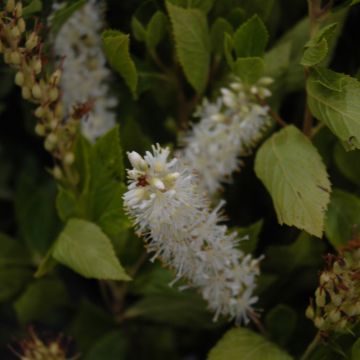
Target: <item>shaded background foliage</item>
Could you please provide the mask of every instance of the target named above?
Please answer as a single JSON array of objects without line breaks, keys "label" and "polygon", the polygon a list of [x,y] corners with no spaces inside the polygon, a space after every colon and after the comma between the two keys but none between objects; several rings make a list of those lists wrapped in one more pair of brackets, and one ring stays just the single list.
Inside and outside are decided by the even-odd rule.
[{"label": "shaded background foliage", "polygon": [[[2,126],[0,133],[0,232],[17,239],[22,252],[30,253],[31,262],[24,254],[23,270],[0,267],[0,359],[13,358],[6,346],[25,336],[27,326],[32,323],[41,335],[51,337],[60,332],[70,339],[70,351],[84,354],[84,359],[157,359],[204,358],[230,324],[222,322],[214,324],[203,303],[195,294],[178,292],[166,287],[171,276],[157,264],[146,263],[140,271],[134,283],[130,284],[126,304],[133,312],[119,326],[107,305],[108,295],[98,281],[85,279],[61,266],[45,278],[36,280],[31,277],[62,227],[55,208],[56,185],[46,171],[52,161],[33,131],[35,121],[31,114],[31,107],[21,100],[20,90],[13,85],[13,72],[0,63],[0,115]],[[315,333],[312,323],[304,318],[304,311],[317,285],[317,273],[323,267],[322,254],[333,249],[324,241],[302,234],[294,228],[278,225],[270,196],[254,174],[252,158],[246,158],[244,170],[234,176],[233,184],[225,186],[226,209],[232,226],[245,228],[263,219],[262,223],[251,227],[257,254],[266,253],[259,289],[263,323],[270,338],[296,355],[301,353]],[[137,150],[143,152],[151,143],[176,144],[176,125],[179,109],[177,89],[141,75],[140,71],[139,88],[143,90],[136,101],[121,78],[115,75],[113,90],[119,100],[117,111],[123,150]],[[306,1],[266,0],[247,1],[237,0],[215,0],[214,8],[209,14],[210,25],[219,15],[226,18],[236,27],[256,11],[262,17],[270,33],[269,49],[300,20],[307,15]],[[134,13],[146,23],[157,6],[164,9],[163,1],[125,1],[107,0],[106,18],[108,26],[132,34],[131,51],[138,68],[151,72],[158,71],[143,44],[134,38],[131,24]],[[359,70],[360,52],[357,39],[360,17],[360,6],[354,6],[349,11],[330,64],[331,69],[356,76]],[[336,162],[337,140],[327,129],[322,129],[314,140],[326,163],[333,186],[359,195],[359,185],[345,176]],[[304,91],[302,87],[286,94],[279,108],[279,114],[289,122],[301,125],[305,100]],[[142,250],[142,241],[130,232],[120,255],[123,265],[130,266]],[[228,70],[223,60],[205,95],[213,96]],[[159,53],[166,65],[172,62],[172,41],[169,33],[159,46]],[[178,71],[188,101],[195,95]],[[349,339],[343,338],[345,350]],[[356,221],[360,225],[360,217],[356,214]],[[340,6],[344,1],[334,2]],[[48,12],[50,5],[45,1]]]}]

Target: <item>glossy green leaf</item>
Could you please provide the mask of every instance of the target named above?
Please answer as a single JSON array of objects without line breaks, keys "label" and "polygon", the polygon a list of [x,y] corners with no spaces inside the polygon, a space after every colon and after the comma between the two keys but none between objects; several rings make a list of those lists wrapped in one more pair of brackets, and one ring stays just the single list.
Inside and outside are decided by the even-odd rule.
[{"label": "glossy green leaf", "polygon": [[245,328],[233,328],[226,333],[210,352],[208,356],[208,360],[228,360],[232,359],[261,360],[291,360],[292,357],[272,343],[267,340],[260,335]]},{"label": "glossy green leaf", "polygon": [[360,83],[355,79],[348,76],[325,69],[321,69],[320,74],[317,70],[312,71],[307,83],[308,102],[310,109],[314,116],[325,123],[330,129],[344,144],[348,149],[360,148]]},{"label": "glossy green leaf", "polygon": [[306,137],[295,127],[290,125],[275,134],[263,144],[257,153],[255,165],[256,174],[263,182],[272,197],[279,223],[282,224],[293,225],[321,238],[323,231],[325,211],[329,202],[331,188],[326,169],[316,149]]},{"label": "glossy green leaf", "polygon": [[265,26],[260,18],[256,15],[255,15],[237,29],[233,37],[235,50],[238,57],[260,57],[264,55],[265,50],[268,40],[269,36]]},{"label": "glossy green leaf", "polygon": [[130,42],[129,35],[121,33],[120,31],[112,30],[107,30],[103,32],[102,36],[104,47],[104,51],[106,55],[107,59],[109,63],[123,78],[130,89],[134,97],[136,97],[136,93],[138,78],[136,68],[130,54],[129,45]]},{"label": "glossy green leaf", "polygon": [[125,272],[116,256],[111,242],[98,226],[90,222],[78,219],[70,219],[62,232],[59,236],[55,244],[52,255],[59,262],[69,267],[83,276],[88,278],[120,280],[130,280],[130,278]]},{"label": "glossy green leaf", "polygon": [[342,174],[344,176],[355,184],[360,185],[360,150],[346,151],[340,143],[336,143],[334,150],[334,157],[336,165]]},{"label": "glossy green leaf", "polygon": [[176,52],[178,60],[188,81],[198,93],[202,93],[207,83],[210,63],[210,43],[209,34],[206,17],[204,13],[197,9],[186,9],[173,5],[169,2],[166,3],[172,26],[174,39],[176,47]]},{"label": "glossy green leaf", "polygon": [[167,27],[167,19],[166,15],[162,12],[161,11],[157,11],[152,17],[149,22],[147,26],[146,33],[146,42],[147,46],[151,49],[155,48],[160,42],[163,38],[166,33]]},{"label": "glossy green leaf", "polygon": [[238,58],[235,62],[233,69],[234,74],[238,76],[243,82],[250,84],[254,83],[262,76],[264,72],[264,68],[265,64],[263,59],[259,57],[245,57],[243,58]]},{"label": "glossy green leaf", "polygon": [[335,188],[331,196],[331,201],[326,215],[325,230],[325,234],[334,247],[340,247],[347,244],[355,235],[360,233],[360,199],[355,195]]}]

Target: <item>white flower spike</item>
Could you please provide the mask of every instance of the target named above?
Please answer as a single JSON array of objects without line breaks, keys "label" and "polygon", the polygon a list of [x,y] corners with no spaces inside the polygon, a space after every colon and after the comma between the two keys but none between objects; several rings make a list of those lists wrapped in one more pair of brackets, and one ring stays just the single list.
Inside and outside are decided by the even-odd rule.
[{"label": "white flower spike", "polygon": [[258,96],[262,99],[269,97],[272,93],[265,87],[272,82],[271,78],[264,77],[259,80],[257,84],[248,87],[239,81],[231,83],[229,89],[221,88],[221,95],[214,103],[210,103],[205,99],[201,107],[194,115],[200,118],[200,122],[192,126],[192,130],[179,139],[184,146],[180,153],[185,160],[201,177],[205,188],[211,194],[220,189],[223,182],[229,182],[232,173],[241,166],[241,157],[248,156],[261,139],[263,132],[271,124],[267,107],[259,105]]},{"label": "white flower spike", "polygon": [[225,225],[218,224],[222,221],[220,213],[223,201],[212,212],[209,208],[209,203],[199,183],[196,175],[177,158],[169,159],[170,152],[168,148],[162,148],[157,144],[143,158],[135,152],[127,153],[133,168],[128,171],[128,190],[124,195],[125,207],[133,220],[140,234],[144,235],[148,251],[154,253],[154,258],[159,258],[163,263],[176,271],[176,277],[174,282],[181,278],[186,278],[191,287],[197,288],[208,303],[209,309],[213,311],[215,320],[221,315],[231,318],[235,318],[237,322],[247,322],[257,298],[253,293],[256,286],[256,280],[259,273],[259,259],[254,259],[249,255],[245,255],[238,247],[239,240],[236,233],[230,233]]},{"label": "white flower spike", "polygon": [[[82,126],[82,132],[89,140],[93,141],[113,127],[116,122],[115,114],[112,110],[117,104],[117,100],[113,97],[109,95],[109,90],[108,83],[110,79],[110,72],[106,65],[106,60],[102,49],[101,32],[103,25],[103,14],[104,2],[96,0],[90,0],[82,7],[73,13],[69,19],[65,22],[54,40],[54,51],[62,65],[63,70],[61,79],[62,99],[65,111],[70,112],[76,106],[90,101],[94,104],[88,116],[83,119]],[[61,8],[65,3],[54,5],[55,10]]]}]

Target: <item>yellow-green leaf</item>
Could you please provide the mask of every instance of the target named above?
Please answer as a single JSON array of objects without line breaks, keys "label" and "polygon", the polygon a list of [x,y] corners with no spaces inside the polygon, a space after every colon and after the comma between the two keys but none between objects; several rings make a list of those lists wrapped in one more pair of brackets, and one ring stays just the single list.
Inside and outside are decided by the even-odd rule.
[{"label": "yellow-green leaf", "polygon": [[210,42],[207,22],[205,14],[200,10],[192,8],[186,9],[179,7],[168,2],[166,3],[172,26],[176,49],[177,57],[187,79],[192,86],[198,93],[202,93],[207,83],[209,70],[210,58]]},{"label": "yellow-green leaf", "polygon": [[247,329],[241,328],[235,328],[228,331],[210,352],[208,356],[208,360],[284,360],[290,360],[293,358],[284,351],[258,334]]},{"label": "yellow-green leaf", "polygon": [[62,232],[59,236],[54,246],[52,254],[56,260],[72,269],[83,276],[89,278],[118,280],[130,280],[130,278],[125,272],[116,256],[111,242],[98,226],[93,223],[84,220],[76,219],[70,219]]},{"label": "yellow-green leaf", "polygon": [[255,168],[256,173],[268,190],[272,197],[277,215],[280,224],[292,225],[304,230],[313,235],[321,237],[324,225],[324,214],[329,202],[331,188],[326,169],[321,158],[316,149],[312,144],[296,127],[291,125],[278,132],[265,142],[259,150],[256,157]]}]

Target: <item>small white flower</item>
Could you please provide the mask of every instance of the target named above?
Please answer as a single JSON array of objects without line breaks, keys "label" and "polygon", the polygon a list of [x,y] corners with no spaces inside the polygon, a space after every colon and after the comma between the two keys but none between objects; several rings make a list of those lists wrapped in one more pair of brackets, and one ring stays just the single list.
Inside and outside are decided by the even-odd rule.
[{"label": "small white flower", "polygon": [[207,198],[202,190],[197,177],[182,161],[175,158],[169,159],[169,149],[164,149],[158,145],[152,147],[152,152],[146,152],[144,158],[135,152],[127,153],[133,169],[128,170],[128,190],[124,195],[125,207],[139,230],[145,237],[148,251],[154,253],[154,258],[160,258],[162,262],[176,271],[176,276],[173,283],[182,278],[187,279],[191,287],[197,288],[208,303],[209,308],[213,311],[215,320],[221,315],[244,322],[248,321],[248,315],[257,299],[253,294],[256,284],[256,279],[259,273],[258,260],[254,259],[249,255],[245,255],[238,247],[239,240],[235,233],[230,233],[225,225],[219,224],[223,219],[221,213],[224,202],[220,203],[214,210],[210,210]]},{"label": "small white flower", "polygon": [[257,97],[264,99],[272,94],[265,86],[271,83],[272,79],[268,78],[261,78],[257,83],[250,87],[238,81],[231,83],[229,88],[222,88],[220,97],[212,104],[205,98],[202,107],[194,114],[201,119],[197,124],[193,125],[192,130],[186,134],[180,139],[184,147],[180,152],[185,161],[201,176],[203,185],[210,194],[221,188],[221,183],[230,181],[232,172],[239,169],[241,165],[241,157],[249,155],[261,139],[264,131],[269,125],[268,107],[259,104]]},{"label": "small white flower", "polygon": [[[68,113],[77,105],[84,103],[90,100],[95,102],[92,111],[82,120],[82,132],[89,140],[93,141],[114,126],[116,122],[115,114],[112,110],[117,104],[117,100],[109,95],[109,89],[108,84],[110,77],[110,72],[106,66],[106,60],[102,48],[101,32],[103,25],[103,14],[104,2],[95,0],[90,0],[82,7],[73,13],[69,19],[64,23],[54,40],[54,51],[59,60],[63,68],[60,86],[62,90],[62,99],[66,113]],[[55,11],[64,6],[64,3],[57,3],[54,7]]]}]

